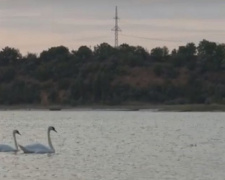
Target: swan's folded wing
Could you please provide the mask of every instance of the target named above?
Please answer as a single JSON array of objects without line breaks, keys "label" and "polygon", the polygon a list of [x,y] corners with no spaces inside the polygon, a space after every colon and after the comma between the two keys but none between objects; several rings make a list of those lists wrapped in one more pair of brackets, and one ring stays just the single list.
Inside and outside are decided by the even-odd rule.
[{"label": "swan's folded wing", "polygon": [[8,145],[2,144],[0,146],[0,152],[8,152],[15,151],[15,149]]},{"label": "swan's folded wing", "polygon": [[37,143],[38,144],[33,144],[25,146],[18,145],[20,146],[20,147],[24,152],[25,153],[48,153],[52,151],[47,147],[41,144]]}]

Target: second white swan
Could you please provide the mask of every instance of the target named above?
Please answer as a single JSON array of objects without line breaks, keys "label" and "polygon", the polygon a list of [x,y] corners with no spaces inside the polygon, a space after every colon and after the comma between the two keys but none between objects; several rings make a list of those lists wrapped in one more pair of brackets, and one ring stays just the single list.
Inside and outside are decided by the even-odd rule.
[{"label": "second white swan", "polygon": [[52,144],[50,136],[50,132],[51,130],[57,132],[53,126],[49,126],[51,127],[48,127],[47,135],[48,137],[48,141],[49,147],[46,146],[38,143],[37,144],[33,144],[25,146],[19,145],[19,146],[23,151],[25,153],[34,153],[38,154],[51,153],[55,153],[55,150]]}]

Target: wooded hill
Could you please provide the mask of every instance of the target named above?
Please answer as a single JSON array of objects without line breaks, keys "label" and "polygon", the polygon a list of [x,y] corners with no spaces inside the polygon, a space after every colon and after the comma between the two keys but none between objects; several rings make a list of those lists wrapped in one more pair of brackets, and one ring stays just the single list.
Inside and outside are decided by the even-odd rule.
[{"label": "wooded hill", "polygon": [[4,105],[27,104],[32,104],[49,105],[53,104],[68,105],[101,104],[117,105],[126,102],[140,102],[149,103],[172,104],[209,103],[225,103],[225,44],[220,44],[203,40],[197,46],[193,43],[189,43],[169,52],[168,47],[156,47],[149,52],[140,46],[135,47],[127,44],[123,44],[115,48],[106,43],[99,44],[92,50],[86,46],[82,46],[77,50],[70,51],[67,47],[62,46],[52,47],[42,52],[38,55],[32,53],[22,56],[18,49],[7,47],[3,48],[0,52],[0,104]]}]

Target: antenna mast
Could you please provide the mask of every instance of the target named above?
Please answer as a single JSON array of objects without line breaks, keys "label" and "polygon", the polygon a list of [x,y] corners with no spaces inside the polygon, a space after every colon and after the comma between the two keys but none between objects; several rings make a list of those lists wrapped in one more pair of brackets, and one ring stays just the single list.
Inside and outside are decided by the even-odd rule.
[{"label": "antenna mast", "polygon": [[113,29],[111,30],[115,32],[115,48],[119,47],[118,46],[118,32],[121,31],[121,30],[118,25],[118,18],[119,20],[118,14],[117,7],[116,5],[115,12],[115,18],[114,16],[115,21],[115,25]]}]

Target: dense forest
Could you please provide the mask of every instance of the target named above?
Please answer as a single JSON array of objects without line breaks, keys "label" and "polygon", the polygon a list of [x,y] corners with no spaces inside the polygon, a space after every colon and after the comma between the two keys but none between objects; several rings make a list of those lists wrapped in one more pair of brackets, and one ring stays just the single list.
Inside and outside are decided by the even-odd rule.
[{"label": "dense forest", "polygon": [[30,104],[49,105],[55,104],[66,105],[102,104],[117,105],[122,103],[137,102],[141,102],[155,104],[187,104],[196,103],[205,104],[218,103],[222,104],[225,103],[225,44],[220,44],[206,40],[202,40],[198,45],[191,43],[179,47],[169,52],[168,47],[156,47],[149,52],[142,47],[123,44],[115,48],[106,43],[95,46],[93,50],[86,46],[82,46],[77,50],[70,51],[67,47],[62,46],[52,47],[42,52],[38,55],[31,53],[23,56],[18,49],[7,47],[3,48],[0,52],[0,105]]}]

